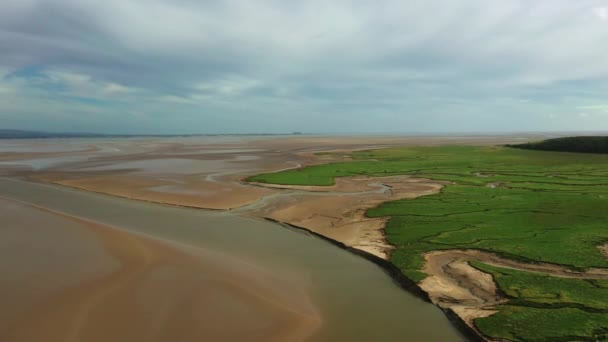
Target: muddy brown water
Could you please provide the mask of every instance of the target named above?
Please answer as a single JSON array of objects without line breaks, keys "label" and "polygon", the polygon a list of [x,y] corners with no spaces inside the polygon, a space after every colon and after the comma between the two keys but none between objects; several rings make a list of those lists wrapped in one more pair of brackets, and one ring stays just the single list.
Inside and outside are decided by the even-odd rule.
[{"label": "muddy brown water", "polygon": [[[321,324],[307,340],[312,341],[464,341],[462,337],[438,308],[413,296],[402,289],[379,267],[370,262],[319,239],[264,221],[246,218],[227,212],[217,212],[165,206],[127,200],[48,185],[5,179],[0,179],[0,195],[126,230],[208,251],[247,263],[265,273],[284,280],[286,284],[297,284],[292,295],[306,297],[320,317]],[[21,268],[6,266],[15,260],[0,261],[0,280],[8,281],[15,278],[14,270],[33,267],[25,261]],[[211,303],[219,307],[231,305],[231,298],[221,297]],[[11,298],[11,291],[19,291],[19,286],[4,287],[0,297]],[[243,322],[226,322],[226,329],[238,329]],[[52,243],[54,233],[46,231],[45,239]],[[58,232],[57,238],[67,238],[64,233]],[[5,235],[5,229],[0,224],[0,235]],[[94,251],[100,247],[93,244],[90,249]]]}]

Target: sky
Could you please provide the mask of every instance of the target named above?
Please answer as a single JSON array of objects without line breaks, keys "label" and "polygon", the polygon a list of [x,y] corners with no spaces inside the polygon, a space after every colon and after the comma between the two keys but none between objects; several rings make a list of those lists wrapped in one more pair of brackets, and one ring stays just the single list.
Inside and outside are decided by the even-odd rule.
[{"label": "sky", "polygon": [[54,131],[76,131],[110,133],[279,133],[283,132],[334,133],[480,132],[608,130],[608,0],[447,0],[374,1],[310,0],[306,1],[172,0],[0,0],[0,128]]}]

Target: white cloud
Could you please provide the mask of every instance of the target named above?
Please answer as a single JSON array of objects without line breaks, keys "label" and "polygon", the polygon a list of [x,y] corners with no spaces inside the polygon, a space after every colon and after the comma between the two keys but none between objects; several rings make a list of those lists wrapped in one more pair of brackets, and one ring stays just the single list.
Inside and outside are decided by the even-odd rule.
[{"label": "white cloud", "polygon": [[593,9],[594,14],[599,18],[602,20],[608,20],[608,7],[597,7]]},{"label": "white cloud", "polygon": [[133,93],[139,91],[138,89],[114,83],[107,83],[103,85],[103,92],[109,94],[128,94]]},{"label": "white cloud", "polygon": [[88,86],[92,81],[91,76],[68,71],[58,70],[47,70],[43,72],[47,76],[54,82],[65,84],[73,87]]},{"label": "white cloud", "polygon": [[608,116],[608,105],[602,104],[598,105],[591,105],[583,106],[579,107],[580,109],[585,111],[587,113],[593,113],[594,115],[607,116]]},{"label": "white cloud", "polygon": [[176,104],[195,104],[196,102],[189,98],[172,95],[165,95],[160,97],[159,96],[159,100],[165,102]]},{"label": "white cloud", "polygon": [[[48,77],[50,83],[63,86],[65,89],[62,93],[66,95],[98,99],[104,99],[130,95],[142,91],[142,90],[134,87],[130,87],[116,83],[97,80],[90,75],[63,70],[55,69],[42,71],[42,74]],[[38,80],[37,83],[44,85],[45,80]],[[27,82],[27,78],[23,81]]]},{"label": "white cloud", "polygon": [[236,96],[262,85],[260,81],[255,79],[239,76],[233,76],[235,75],[197,84],[194,88],[199,91],[203,92],[205,94],[212,94],[226,96]]}]

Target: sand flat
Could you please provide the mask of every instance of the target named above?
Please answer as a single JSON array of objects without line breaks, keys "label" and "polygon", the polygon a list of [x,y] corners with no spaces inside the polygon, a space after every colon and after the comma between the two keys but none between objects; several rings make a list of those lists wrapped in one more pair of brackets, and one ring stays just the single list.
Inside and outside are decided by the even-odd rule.
[{"label": "sand flat", "polygon": [[205,180],[200,177],[162,177],[152,178],[129,174],[111,174],[88,175],[79,177],[72,174],[69,178],[64,174],[57,176],[50,174],[36,176],[35,179],[84,190],[104,193],[126,198],[182,206],[212,209],[230,209],[240,207],[256,201],[265,195],[273,193],[271,189],[247,186],[235,181],[227,181],[221,182]]},{"label": "sand flat", "polygon": [[367,252],[383,259],[388,259],[394,247],[386,241],[384,230],[388,217],[371,218],[366,216],[366,211],[385,202],[428,195],[436,193],[444,186],[444,182],[406,176],[372,177],[358,176],[338,178],[334,186],[290,186],[257,184],[261,187],[268,187],[282,191],[280,195],[269,196],[263,205],[250,211],[251,215],[266,217],[278,221],[302,227],[350,246]]}]

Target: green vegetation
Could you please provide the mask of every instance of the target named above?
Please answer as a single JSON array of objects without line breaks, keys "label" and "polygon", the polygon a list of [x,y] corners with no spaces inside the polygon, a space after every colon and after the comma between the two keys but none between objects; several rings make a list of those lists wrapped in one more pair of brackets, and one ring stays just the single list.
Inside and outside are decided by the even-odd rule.
[{"label": "green vegetation", "polygon": [[575,308],[564,308],[542,309],[531,307],[506,305],[498,308],[499,312],[486,318],[476,320],[476,326],[488,336],[514,341],[556,342],[567,341],[605,341],[608,333],[608,315],[591,313]]},{"label": "green vegetation", "polygon": [[589,153],[595,153],[608,154],[608,136],[583,136],[581,137],[569,137],[550,139],[538,142],[529,143],[514,145],[508,145],[511,147],[526,149],[550,151],[572,152]]},{"label": "green vegetation", "polygon": [[[386,230],[388,240],[397,247],[390,260],[414,281],[421,281],[425,276],[421,271],[424,253],[433,250],[461,248],[485,250],[513,259],[526,262],[540,261],[564,265],[571,268],[608,267],[608,260],[597,247],[608,240],[608,155],[548,152],[502,147],[474,147],[451,146],[435,147],[396,148],[352,153],[353,161],[322,165],[251,177],[251,181],[281,184],[314,185],[332,185],[336,177],[363,175],[379,176],[406,175],[452,182],[438,194],[407,200],[388,202],[368,211],[370,217],[391,216]],[[591,302],[587,295],[566,296],[565,288],[552,303],[533,300],[534,292],[512,295],[514,302],[501,308],[500,313],[479,321],[479,328],[489,336],[501,337],[514,340],[554,340],[557,335],[566,340],[598,339],[608,326],[603,314],[582,310],[580,306],[559,306],[560,303],[575,303],[585,307],[604,310]],[[510,277],[511,285],[504,285],[505,292],[514,291],[515,278],[536,285],[529,290],[550,297],[569,282],[550,285],[556,278],[534,279],[520,277]],[[593,294],[598,297],[608,298],[608,292],[602,284]],[[569,280],[583,291],[591,282],[583,280]]]},{"label": "green vegetation", "polygon": [[498,314],[476,320],[476,325],[485,332],[492,336],[511,340],[534,341],[560,341],[585,340],[594,341],[608,338],[608,280],[588,280],[560,278],[547,275],[512,270],[491,266],[477,262],[471,262],[473,266],[485,272],[492,274],[502,291],[511,299],[507,304],[502,306]]}]

